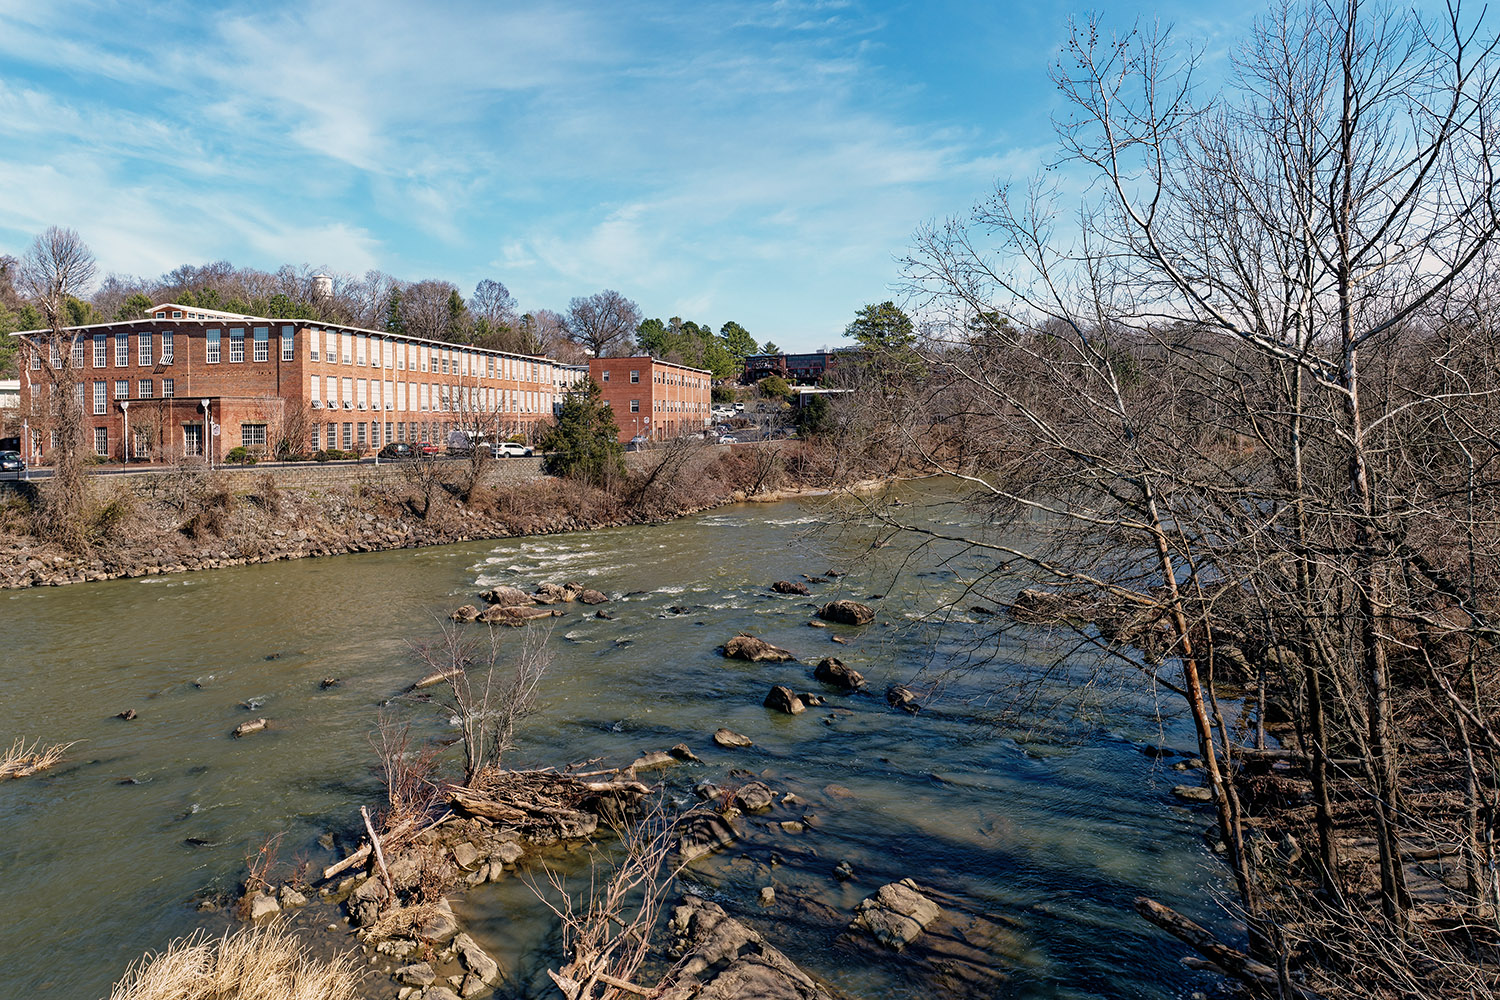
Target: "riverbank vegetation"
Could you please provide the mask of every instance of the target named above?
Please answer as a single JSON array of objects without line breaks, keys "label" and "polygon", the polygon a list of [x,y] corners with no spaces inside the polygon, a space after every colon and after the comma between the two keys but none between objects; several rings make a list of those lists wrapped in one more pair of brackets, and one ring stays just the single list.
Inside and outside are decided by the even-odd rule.
[{"label": "riverbank vegetation", "polygon": [[[1228,87],[1212,94],[1197,85],[1195,60],[1162,31],[1143,27],[1116,38],[1092,21],[1076,30],[1054,77],[1071,110],[1060,119],[1059,180],[1001,186],[969,215],[923,228],[904,271],[923,320],[920,370],[884,380],[885,444],[928,469],[965,477],[1006,540],[968,539],[993,551],[998,573],[1034,580],[1025,618],[1102,647],[1109,664],[1180,698],[1195,723],[1218,845],[1232,874],[1259,977],[1239,972],[1252,988],[1285,996],[1494,996],[1500,972],[1500,688],[1496,687],[1500,554],[1494,470],[1500,458],[1494,275],[1497,63],[1481,24],[1456,6],[1432,20],[1357,4],[1288,6],[1265,16],[1239,52]],[[865,506],[859,513],[914,532],[897,509]],[[978,580],[974,588],[1003,606],[1015,599]],[[848,402],[839,420],[874,426]]]},{"label": "riverbank vegetation", "polygon": [[165,951],[144,957],[132,967],[110,993],[110,1000],[323,1000],[352,1000],[359,995],[364,976],[355,965],[355,952],[343,952],[326,959],[312,955],[294,934],[275,924],[245,927],[212,940],[203,933],[171,943]]}]

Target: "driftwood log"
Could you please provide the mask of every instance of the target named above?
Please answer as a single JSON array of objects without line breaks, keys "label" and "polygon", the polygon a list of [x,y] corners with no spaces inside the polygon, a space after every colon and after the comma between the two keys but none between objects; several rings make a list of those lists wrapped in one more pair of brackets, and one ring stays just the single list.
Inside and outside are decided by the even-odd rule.
[{"label": "driftwood log", "polygon": [[[1216,968],[1259,993],[1275,997],[1289,995],[1304,1000],[1320,1000],[1316,995],[1291,983],[1283,984],[1275,969],[1243,952],[1225,944],[1204,928],[1168,907],[1147,897],[1137,897],[1134,904],[1135,911],[1147,921],[1179,939],[1203,956]],[[1289,987],[1289,992],[1283,994],[1283,985]]]},{"label": "driftwood log", "polygon": [[451,805],[458,811],[526,832],[551,831],[566,837],[587,836],[597,826],[600,811],[612,807],[632,807],[651,791],[644,783],[614,772],[574,775],[551,771],[502,771],[484,774],[470,787],[453,787],[448,794]]}]

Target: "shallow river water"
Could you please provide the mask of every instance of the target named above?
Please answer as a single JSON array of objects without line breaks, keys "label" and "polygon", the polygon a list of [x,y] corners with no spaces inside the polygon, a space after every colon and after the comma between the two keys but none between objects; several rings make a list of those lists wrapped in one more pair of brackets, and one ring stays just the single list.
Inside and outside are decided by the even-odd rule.
[{"label": "shallow river water", "polygon": [[[522,724],[514,764],[559,765],[598,757],[615,764],[684,741],[703,759],[669,775],[669,794],[685,802],[695,781],[735,782],[750,773],[803,801],[747,823],[743,842],[690,868],[683,887],[715,897],[816,974],[853,996],[1186,997],[1213,982],[1178,965],[1182,949],[1132,916],[1131,899],[1144,892],[1223,927],[1209,898],[1223,886],[1222,872],[1200,836],[1211,817],[1176,806],[1167,790],[1185,777],[1139,751],[1147,743],[1191,747],[1188,729],[1144,698],[1110,695],[1102,713],[1043,727],[997,712],[997,693],[1052,654],[1014,634],[990,645],[991,661],[956,672],[973,640],[991,628],[960,590],[991,567],[983,554],[898,540],[877,548],[872,527],[819,531],[829,502],[815,499],[733,507],[664,525],[255,566],[0,595],[0,739],[78,740],[58,770],[0,786],[0,997],[102,997],[135,957],[203,924],[198,900],[234,889],[255,846],[281,832],[284,858],[304,856],[321,869],[352,843],[359,805],[381,800],[369,738],[380,706],[421,674],[407,643],[433,638],[441,615],[494,584],[576,580],[612,595],[610,622],[573,607],[554,624],[540,711]],[[904,876],[932,889],[954,916],[969,953],[989,956],[984,975],[921,949],[894,960],[838,938],[861,898]],[[557,941],[552,918],[516,879],[471,891],[459,907],[476,937],[509,965],[503,996],[545,996],[536,975]],[[798,717],[778,716],[760,705],[771,683],[818,691],[810,664],[835,654],[866,675],[872,694],[838,696]],[[905,486],[907,517],[962,528],[975,519],[944,486]],[[878,623],[862,629],[809,627],[813,605],[840,596],[866,600],[877,593]],[[804,663],[751,664],[721,659],[715,648],[742,629],[795,651]],[[914,718],[889,710],[880,694],[894,682],[914,683],[930,705]],[[848,575],[812,586],[813,598],[771,594],[768,584],[832,568]],[[393,707],[430,736],[452,733],[431,707],[399,701]],[[753,748],[722,751],[708,737],[722,725],[751,737]],[[229,735],[237,724],[263,715],[273,729],[237,741]],[[958,609],[940,629],[916,620],[946,600]],[[771,823],[811,814],[804,834],[785,833]],[[328,831],[341,837],[337,855],[316,843]],[[761,886],[776,886],[774,906],[759,905]],[[853,881],[832,877],[839,861],[853,866]]]}]

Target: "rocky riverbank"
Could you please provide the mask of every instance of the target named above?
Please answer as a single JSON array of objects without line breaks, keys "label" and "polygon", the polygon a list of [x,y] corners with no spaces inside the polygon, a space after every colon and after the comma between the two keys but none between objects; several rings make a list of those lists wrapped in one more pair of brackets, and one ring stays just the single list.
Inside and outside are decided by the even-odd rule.
[{"label": "rocky riverbank", "polygon": [[637,472],[606,490],[550,477],[498,486],[465,484],[461,468],[439,469],[435,478],[423,479],[425,469],[397,466],[372,467],[347,484],[299,486],[294,475],[264,472],[246,489],[242,475],[233,483],[209,470],[187,470],[99,487],[100,496],[89,515],[90,546],[75,553],[34,537],[28,530],[30,499],[22,492],[0,506],[0,589],[51,586],[187,572],[259,563],[660,522],[737,502],[777,500],[830,492],[836,484],[801,482],[782,476],[770,479],[737,456],[692,455],[668,475]]}]

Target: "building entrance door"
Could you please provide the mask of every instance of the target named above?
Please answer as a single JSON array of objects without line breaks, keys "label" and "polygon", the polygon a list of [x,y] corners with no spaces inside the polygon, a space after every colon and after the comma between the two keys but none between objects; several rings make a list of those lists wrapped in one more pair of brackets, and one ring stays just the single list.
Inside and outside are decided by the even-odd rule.
[{"label": "building entrance door", "polygon": [[201,456],[204,452],[203,428],[201,424],[187,424],[183,426],[184,440],[183,454]]}]

